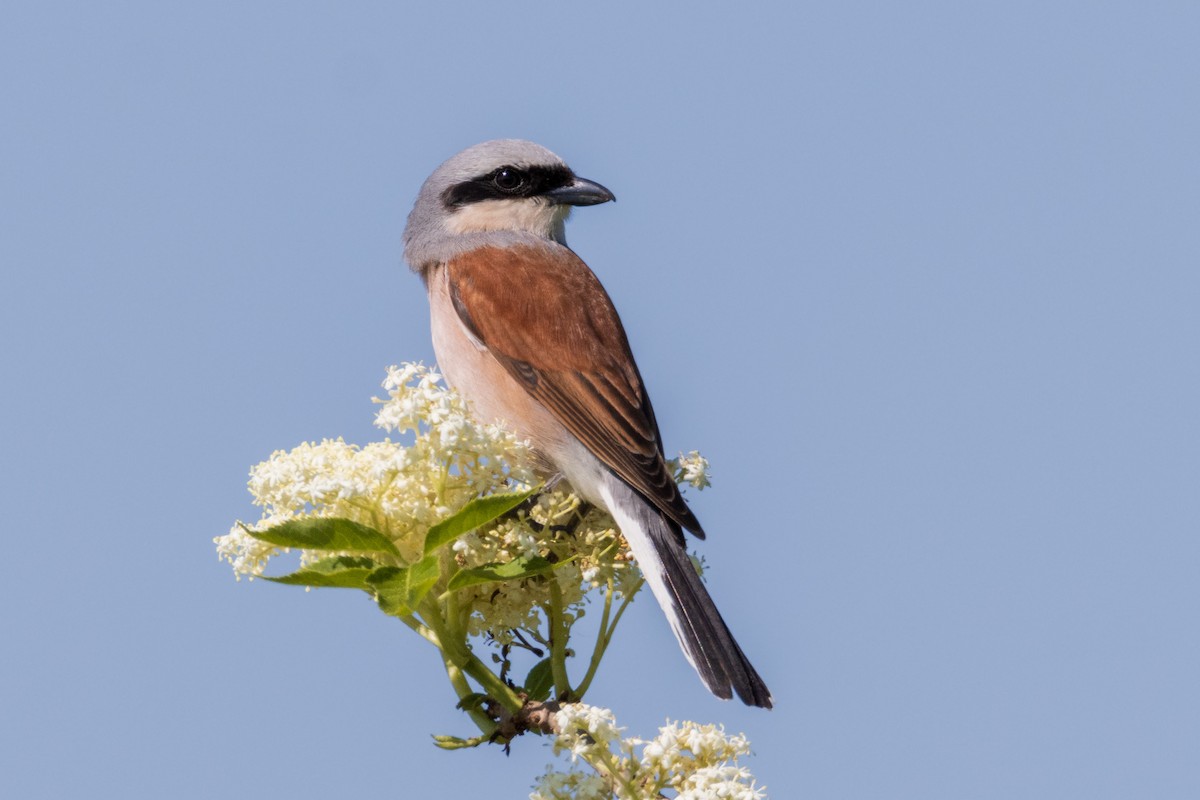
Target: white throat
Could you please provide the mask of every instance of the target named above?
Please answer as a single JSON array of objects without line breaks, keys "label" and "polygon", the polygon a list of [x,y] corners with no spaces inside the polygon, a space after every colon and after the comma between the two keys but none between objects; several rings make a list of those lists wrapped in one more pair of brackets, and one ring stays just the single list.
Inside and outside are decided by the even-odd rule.
[{"label": "white throat", "polygon": [[451,233],[460,234],[495,231],[514,231],[531,233],[540,237],[565,243],[565,222],[571,211],[571,206],[546,203],[524,198],[485,200],[458,208],[447,218],[446,227]]}]

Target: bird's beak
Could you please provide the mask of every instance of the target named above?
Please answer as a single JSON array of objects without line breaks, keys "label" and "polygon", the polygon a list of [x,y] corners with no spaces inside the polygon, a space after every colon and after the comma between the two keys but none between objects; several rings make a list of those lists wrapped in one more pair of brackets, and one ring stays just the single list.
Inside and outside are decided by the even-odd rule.
[{"label": "bird's beak", "polygon": [[615,195],[605,187],[595,182],[582,178],[576,177],[572,183],[546,192],[542,196],[548,199],[552,204],[562,204],[576,206],[589,206],[616,200]]}]

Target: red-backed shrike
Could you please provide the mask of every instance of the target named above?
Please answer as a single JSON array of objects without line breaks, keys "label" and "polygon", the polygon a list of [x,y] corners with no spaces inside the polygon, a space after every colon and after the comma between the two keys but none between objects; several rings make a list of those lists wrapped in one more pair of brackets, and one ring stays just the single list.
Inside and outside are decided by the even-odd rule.
[{"label": "red-backed shrike", "polygon": [[558,156],[533,142],[498,139],[477,145],[452,157],[433,172],[421,188],[404,233],[406,260],[425,282],[430,298],[433,344],[441,370],[481,420],[502,422],[517,435],[529,439],[548,474],[560,473],[581,497],[606,509],[616,521],[685,654],[707,687],[720,698],[730,698],[732,689],[746,704],[770,708],[771,694],[734,639],[687,555],[682,528],[703,539],[702,528],[682,497],[666,465],[658,425],[616,309],[595,275],[565,243],[564,223],[573,206],[595,205],[616,199],[607,188],[576,176]]}]

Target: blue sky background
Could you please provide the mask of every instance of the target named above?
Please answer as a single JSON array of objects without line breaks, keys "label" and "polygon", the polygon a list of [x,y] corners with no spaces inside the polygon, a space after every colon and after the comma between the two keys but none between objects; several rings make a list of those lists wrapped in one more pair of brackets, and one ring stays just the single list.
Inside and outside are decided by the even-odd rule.
[{"label": "blue sky background", "polygon": [[422,286],[401,264],[400,231],[420,183],[442,159],[479,140],[510,136],[539,140],[621,199],[576,213],[569,240],[605,282],[622,313],[671,451],[699,448],[714,462],[715,488],[693,499],[706,528],[711,591],[778,698],[770,714],[710,699],[681,656],[654,604],[638,602],[590,696],[643,736],[668,717],[722,722],[753,740],[752,768],[776,798],[1200,797],[1200,536],[1200,47],[1195,3],[610,4],[521,3],[9,3],[0,30],[0,368],[4,377],[0,438],[7,569],[0,585],[0,794],[6,797],[522,797],[551,754],[539,739],[464,754],[436,751],[429,733],[468,733],[432,650],[360,596],[234,581],[210,540],[254,512],[244,487],[248,467],[280,448],[331,435],[365,443],[385,366],[432,356]]}]

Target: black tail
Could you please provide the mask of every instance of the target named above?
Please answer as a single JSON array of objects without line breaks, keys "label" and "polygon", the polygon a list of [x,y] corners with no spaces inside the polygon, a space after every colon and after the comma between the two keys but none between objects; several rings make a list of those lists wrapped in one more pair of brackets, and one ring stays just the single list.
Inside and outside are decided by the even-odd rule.
[{"label": "black tail", "polygon": [[679,612],[681,626],[675,631],[682,647],[707,687],[717,696],[727,700],[731,697],[730,687],[746,705],[772,708],[772,697],[767,687],[737,643],[704,585],[684,547],[678,543],[679,531],[665,522],[662,526],[653,526],[650,536],[662,559],[663,575],[667,589]]},{"label": "black tail", "polygon": [[665,613],[685,654],[711,693],[723,699],[729,699],[734,691],[746,705],[766,708],[773,707],[770,692],[735,640],[703,583],[686,551],[680,529],[626,485],[613,481],[609,486],[612,501],[609,510],[614,516],[654,594]]}]

